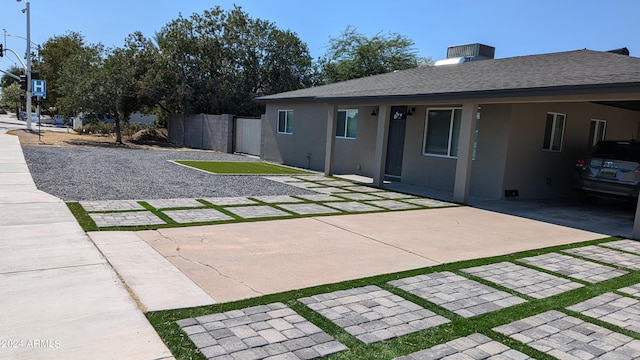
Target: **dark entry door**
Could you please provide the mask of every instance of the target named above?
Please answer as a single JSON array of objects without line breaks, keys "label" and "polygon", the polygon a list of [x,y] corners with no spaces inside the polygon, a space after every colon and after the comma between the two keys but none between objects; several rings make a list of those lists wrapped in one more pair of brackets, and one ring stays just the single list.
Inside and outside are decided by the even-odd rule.
[{"label": "dark entry door", "polygon": [[405,106],[392,106],[390,113],[390,120],[385,169],[385,175],[392,178],[400,178],[401,176],[406,125],[407,107]]}]

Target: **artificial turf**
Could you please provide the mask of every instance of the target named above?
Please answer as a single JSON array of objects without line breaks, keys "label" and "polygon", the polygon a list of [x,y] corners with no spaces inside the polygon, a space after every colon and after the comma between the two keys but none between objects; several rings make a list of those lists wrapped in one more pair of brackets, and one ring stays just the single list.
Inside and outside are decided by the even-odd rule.
[{"label": "artificial turf", "polygon": [[290,167],[259,161],[246,161],[236,162],[214,161],[200,161],[178,160],[174,162],[182,165],[217,174],[267,175],[298,174],[312,174],[311,172]]}]

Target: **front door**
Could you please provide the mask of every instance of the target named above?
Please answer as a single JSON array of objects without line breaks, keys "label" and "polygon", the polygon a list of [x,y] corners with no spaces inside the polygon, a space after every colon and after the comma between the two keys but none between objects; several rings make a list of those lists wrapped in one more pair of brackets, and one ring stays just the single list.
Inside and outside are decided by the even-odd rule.
[{"label": "front door", "polygon": [[402,168],[404,144],[406,126],[407,106],[392,106],[390,113],[390,120],[385,169],[385,176],[396,180],[400,178],[402,173]]}]

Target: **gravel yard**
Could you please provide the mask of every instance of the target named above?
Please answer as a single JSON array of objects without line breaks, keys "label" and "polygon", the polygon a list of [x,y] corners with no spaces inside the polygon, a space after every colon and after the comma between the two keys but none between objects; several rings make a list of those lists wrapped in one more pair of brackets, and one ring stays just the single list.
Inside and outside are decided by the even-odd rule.
[{"label": "gravel yard", "polygon": [[172,163],[168,160],[253,161],[257,161],[249,157],[209,151],[161,150],[98,147],[23,146],[23,151],[34,181],[39,189],[67,201],[96,200],[155,199],[215,197],[273,195],[292,195],[313,194],[313,192],[268,180],[260,176],[213,175]]}]

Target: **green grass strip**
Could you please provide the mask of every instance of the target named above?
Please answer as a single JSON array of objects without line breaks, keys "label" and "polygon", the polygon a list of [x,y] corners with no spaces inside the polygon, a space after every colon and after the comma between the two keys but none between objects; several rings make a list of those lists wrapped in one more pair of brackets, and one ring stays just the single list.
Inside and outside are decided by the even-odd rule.
[{"label": "green grass strip", "polygon": [[312,172],[265,162],[257,161],[231,162],[207,161],[198,161],[176,160],[176,163],[208,172],[218,174],[258,175],[305,174],[313,174]]},{"label": "green grass strip", "polygon": [[81,206],[79,202],[69,202],[65,204],[70,209],[71,213],[75,216],[79,224],[85,232],[93,231],[97,231],[100,229],[82,206]]}]

